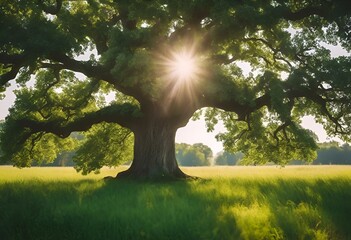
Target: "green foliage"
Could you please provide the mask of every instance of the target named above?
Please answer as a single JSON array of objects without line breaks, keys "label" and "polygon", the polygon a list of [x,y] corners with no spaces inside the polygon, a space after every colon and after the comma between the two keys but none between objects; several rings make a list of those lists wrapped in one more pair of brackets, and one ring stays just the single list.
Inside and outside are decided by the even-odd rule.
[{"label": "green foliage", "polygon": [[[69,161],[74,153],[75,147],[79,144],[78,142],[82,138],[76,133],[72,133],[68,139],[61,139],[52,134],[38,134],[27,140],[23,143],[17,141],[21,138],[12,138],[12,141],[6,140],[2,145],[0,139],[0,163],[3,164],[9,164],[11,163],[19,167],[35,166],[39,165],[65,165],[64,160],[60,160],[64,157]],[[3,139],[7,139],[5,134],[5,128],[9,128],[6,132],[11,132],[15,134],[22,134],[15,131],[21,129],[20,126],[8,124],[12,121],[6,121],[0,120],[0,133]],[[19,147],[15,145],[18,144],[24,150],[12,156],[11,151]],[[2,146],[6,151],[1,150]],[[63,164],[58,164],[57,161],[61,162]],[[71,157],[67,158],[67,154]],[[24,147],[20,144],[26,145]],[[13,157],[11,162],[11,156]]]},{"label": "green foliage", "polygon": [[212,150],[207,146],[201,143],[199,143],[191,145],[183,143],[179,144],[176,144],[176,157],[179,164],[179,165],[184,166],[207,166],[211,165],[212,160],[213,156]]},{"label": "green foliage", "polygon": [[73,162],[73,158],[76,152],[74,151],[67,151],[65,152],[61,152],[53,162],[45,165],[43,166],[58,166],[62,167],[75,166],[75,163]]},{"label": "green foliage", "polygon": [[[47,163],[41,163],[40,166],[58,166],[63,167],[70,166],[74,166],[77,164],[73,161],[73,157],[75,156],[77,149],[85,138],[83,134],[76,132],[74,132],[70,134],[69,138],[72,138],[74,142],[75,140],[76,146],[74,149],[72,149],[65,151],[60,152],[53,162]],[[32,164],[32,166],[36,166],[36,164]]]},{"label": "green foliage", "polygon": [[2,13],[0,19],[0,24],[3,26],[0,31],[0,41],[1,49],[7,52],[18,53],[22,52],[32,60],[40,56],[47,54],[52,51],[61,52],[71,52],[71,47],[74,43],[74,39],[70,35],[58,30],[56,24],[48,20],[47,16],[38,7],[35,1],[26,1],[25,3],[20,1],[13,1],[3,0],[1,4]]},{"label": "green foliage", "polygon": [[76,164],[75,169],[85,175],[93,171],[97,174],[103,166],[110,166],[108,167],[116,166],[123,163],[129,162],[132,160],[133,152],[133,135],[129,130],[112,124],[102,123],[94,126],[87,132],[86,137],[74,156],[73,160]]},{"label": "green foliage", "polygon": [[[309,132],[294,124],[288,125],[278,125],[279,120],[271,119],[277,123],[269,123],[265,127],[263,122],[264,118],[263,112],[256,112],[253,116],[249,116],[252,120],[249,126],[246,124],[226,121],[225,125],[229,132],[218,134],[217,138],[223,141],[225,149],[231,152],[237,152],[241,151],[245,156],[241,162],[243,164],[263,164],[270,162],[286,164],[290,161],[298,159],[304,159],[307,161],[313,161],[316,157],[317,144]],[[230,117],[229,114],[223,113],[224,117]],[[282,128],[281,132],[275,129]]]},{"label": "green foliage", "polygon": [[[0,140],[2,148],[1,163],[8,163],[10,159],[13,165],[19,167],[28,167],[32,165],[38,165],[52,163],[57,157],[61,153],[65,151],[72,151],[77,144],[76,139],[70,138],[62,139],[55,135],[50,133],[40,133],[32,134],[27,139],[28,130],[21,128],[21,126],[17,125],[15,121],[11,121],[11,119],[7,119],[1,132],[1,140]],[[6,134],[14,134],[15,137],[10,137]]]}]

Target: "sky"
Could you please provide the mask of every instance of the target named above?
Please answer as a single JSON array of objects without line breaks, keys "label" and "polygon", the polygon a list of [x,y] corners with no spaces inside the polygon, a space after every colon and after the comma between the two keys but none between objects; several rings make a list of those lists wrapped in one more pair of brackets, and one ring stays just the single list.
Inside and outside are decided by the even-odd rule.
[{"label": "sky", "polygon": [[[190,120],[188,124],[184,127],[179,129],[176,136],[176,142],[181,143],[186,143],[191,144],[198,143],[202,143],[210,147],[215,154],[223,150],[222,142],[218,142],[215,138],[216,135],[221,132],[225,132],[225,128],[222,124],[218,124],[213,132],[207,132],[204,119],[202,117],[200,120],[194,121]],[[330,138],[327,135],[321,124],[317,124],[312,116],[307,116],[302,119],[302,127],[309,129],[316,133],[319,139],[319,142],[325,142],[333,140],[340,141],[340,139]],[[4,119],[8,113],[8,108],[14,103],[15,97],[13,91],[15,87],[14,81],[11,81],[11,85],[6,91],[6,97],[2,100],[0,100],[0,119]],[[331,51],[332,56],[335,57],[348,54],[341,47],[335,46],[328,46]],[[245,75],[249,74],[250,70],[247,63],[242,63],[241,66]]]}]

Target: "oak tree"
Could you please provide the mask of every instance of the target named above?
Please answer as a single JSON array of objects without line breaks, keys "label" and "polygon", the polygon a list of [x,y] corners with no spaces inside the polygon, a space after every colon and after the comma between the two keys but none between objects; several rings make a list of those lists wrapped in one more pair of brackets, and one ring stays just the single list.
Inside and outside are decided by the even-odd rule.
[{"label": "oak tree", "polygon": [[[350,56],[331,57],[328,45],[339,45],[347,52],[351,50],[351,6],[348,0],[247,0],[243,1],[215,0],[69,0],[2,0],[0,4],[0,84],[2,92],[14,78],[18,86],[15,102],[1,132],[3,159],[10,159],[17,166],[24,167],[40,159],[50,161],[63,149],[72,148],[75,144],[68,137],[73,132],[87,132],[85,142],[79,148],[76,160],[82,171],[96,171],[103,166],[119,164],[120,159],[131,158],[133,162],[128,170],[119,174],[120,177],[167,177],[186,178],[185,174],[178,167],[175,156],[175,135],[178,128],[184,126],[198,109],[204,109],[209,131],[221,119],[228,131],[218,136],[228,150],[245,153],[245,161],[260,163],[268,161],[283,163],[295,159],[314,159],[317,146],[313,138],[299,124],[304,115],[313,115],[325,128],[328,134],[350,141],[351,125],[351,101]],[[243,74],[241,64],[250,65],[251,75]],[[113,101],[107,101],[106,96],[113,96]]]}]

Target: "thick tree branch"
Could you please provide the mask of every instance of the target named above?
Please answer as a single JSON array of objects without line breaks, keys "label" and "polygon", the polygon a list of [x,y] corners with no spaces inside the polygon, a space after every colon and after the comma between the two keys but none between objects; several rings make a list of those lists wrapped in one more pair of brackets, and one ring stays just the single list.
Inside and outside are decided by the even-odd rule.
[{"label": "thick tree branch", "polygon": [[271,104],[271,99],[269,94],[266,94],[256,98],[253,102],[249,103],[241,103],[234,99],[222,100],[216,96],[212,98],[205,98],[203,102],[201,107],[213,107],[221,109],[225,111],[235,112],[238,116],[237,120],[242,121],[247,121],[248,116],[253,112],[265,106],[269,107]]},{"label": "thick tree branch", "polygon": [[26,57],[24,55],[20,54],[11,54],[0,53],[0,63],[5,64],[21,64],[25,61]]},{"label": "thick tree branch", "polygon": [[307,6],[309,7],[306,7],[294,12],[290,9],[286,7],[277,7],[278,12],[280,12],[282,17],[288,20],[295,21],[297,21],[313,15],[317,15],[323,17],[327,17],[329,11],[327,7]]},{"label": "thick tree branch", "polygon": [[24,118],[16,120],[21,127],[25,128],[29,128],[31,133],[32,134],[40,132],[45,132],[52,133],[60,137],[64,138],[69,136],[71,132],[78,131],[85,131],[89,129],[92,125],[97,124],[102,122],[115,123],[128,128],[132,130],[137,119],[135,116],[139,109],[138,107],[130,104],[125,103],[120,105],[112,105],[104,108],[95,112],[88,113],[83,117],[77,119],[71,122],[65,123],[67,120],[60,118],[54,120],[42,121],[38,121]]},{"label": "thick tree branch", "polygon": [[[279,60],[284,62],[291,68],[289,69],[293,69],[293,65],[287,59],[282,56],[277,56],[279,55],[277,54],[282,55],[281,49],[273,46],[268,40],[261,38],[257,38],[251,37],[249,38],[244,38],[243,41],[251,41],[260,42],[262,43],[270,49],[273,53],[273,57],[274,61]],[[269,65],[272,65],[272,63],[267,59],[263,56],[259,56]],[[280,68],[282,67],[278,67],[282,70],[285,70]]]},{"label": "thick tree branch", "polygon": [[0,75],[0,86],[2,86],[6,84],[8,82],[16,77],[21,67],[23,67],[26,60],[25,56],[21,54],[17,54],[11,55],[3,53],[0,53],[0,64],[2,64],[6,67],[11,68],[8,72],[5,73]]},{"label": "thick tree branch", "polygon": [[280,140],[278,136],[278,133],[282,131],[283,131],[284,136],[287,141],[289,141],[289,139],[286,132],[286,128],[291,125],[292,125],[292,121],[290,119],[288,120],[282,124],[277,127],[273,133],[273,136],[276,141],[277,145],[278,146],[280,142]]},{"label": "thick tree branch", "polygon": [[[60,68],[82,73],[88,77],[97,79],[98,80],[102,80],[107,82],[111,84],[119,91],[127,95],[132,96],[142,102],[149,102],[149,96],[141,88],[141,86],[123,86],[118,79],[117,79],[110,73],[110,69],[100,65],[98,65],[91,61],[79,61],[62,54],[57,53],[52,55],[48,57],[54,61],[61,63],[61,64],[50,65],[56,69]],[[43,67],[51,67],[47,64],[44,64]]]},{"label": "thick tree branch", "polygon": [[340,115],[336,117],[329,111],[327,106],[328,100],[324,99],[323,97],[317,94],[315,90],[305,88],[303,89],[289,91],[288,95],[293,98],[299,98],[303,97],[310,100],[319,106],[321,110],[327,117],[335,126],[335,133],[345,134],[349,134],[350,132],[345,130],[341,123],[340,122],[340,118],[341,118],[343,114]]},{"label": "thick tree branch", "polygon": [[1,75],[0,76],[0,86],[3,86],[11,80],[15,78],[17,75],[21,67],[21,65],[16,65],[12,66],[11,70]]},{"label": "thick tree branch", "polygon": [[[112,84],[114,83],[114,79],[113,77],[109,72],[109,71],[100,65],[95,65],[93,62],[89,61],[79,61],[71,58],[63,54],[57,53],[49,55],[49,58],[54,61],[62,63],[62,69],[66,69],[82,73],[88,77],[96,78],[102,80],[109,82]],[[61,65],[56,64],[55,67],[59,67]]]}]

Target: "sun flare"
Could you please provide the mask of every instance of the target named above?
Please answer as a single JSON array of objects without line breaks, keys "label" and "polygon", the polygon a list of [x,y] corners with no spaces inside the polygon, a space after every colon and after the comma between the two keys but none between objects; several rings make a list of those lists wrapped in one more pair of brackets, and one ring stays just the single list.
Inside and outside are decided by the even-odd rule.
[{"label": "sun flare", "polygon": [[177,81],[180,82],[186,82],[194,80],[196,78],[199,71],[199,68],[196,57],[190,52],[184,51],[180,51],[182,52],[175,52],[172,54],[172,58],[168,60],[168,70],[170,75],[172,79]]},{"label": "sun flare", "polygon": [[155,64],[159,79],[164,85],[164,89],[168,89],[169,93],[167,96],[165,105],[170,105],[177,101],[178,105],[182,100],[188,104],[195,104],[197,101],[196,89],[201,85],[201,80],[205,78],[207,73],[207,68],[205,70],[206,62],[202,53],[197,51],[196,44],[191,45],[174,47],[168,46],[163,48],[159,53],[155,54]]},{"label": "sun flare", "polygon": [[180,53],[175,55],[174,59],[171,63],[171,71],[174,76],[179,80],[182,81],[186,81],[193,78],[196,72],[196,68],[197,68],[195,59],[190,54],[183,52]]}]

